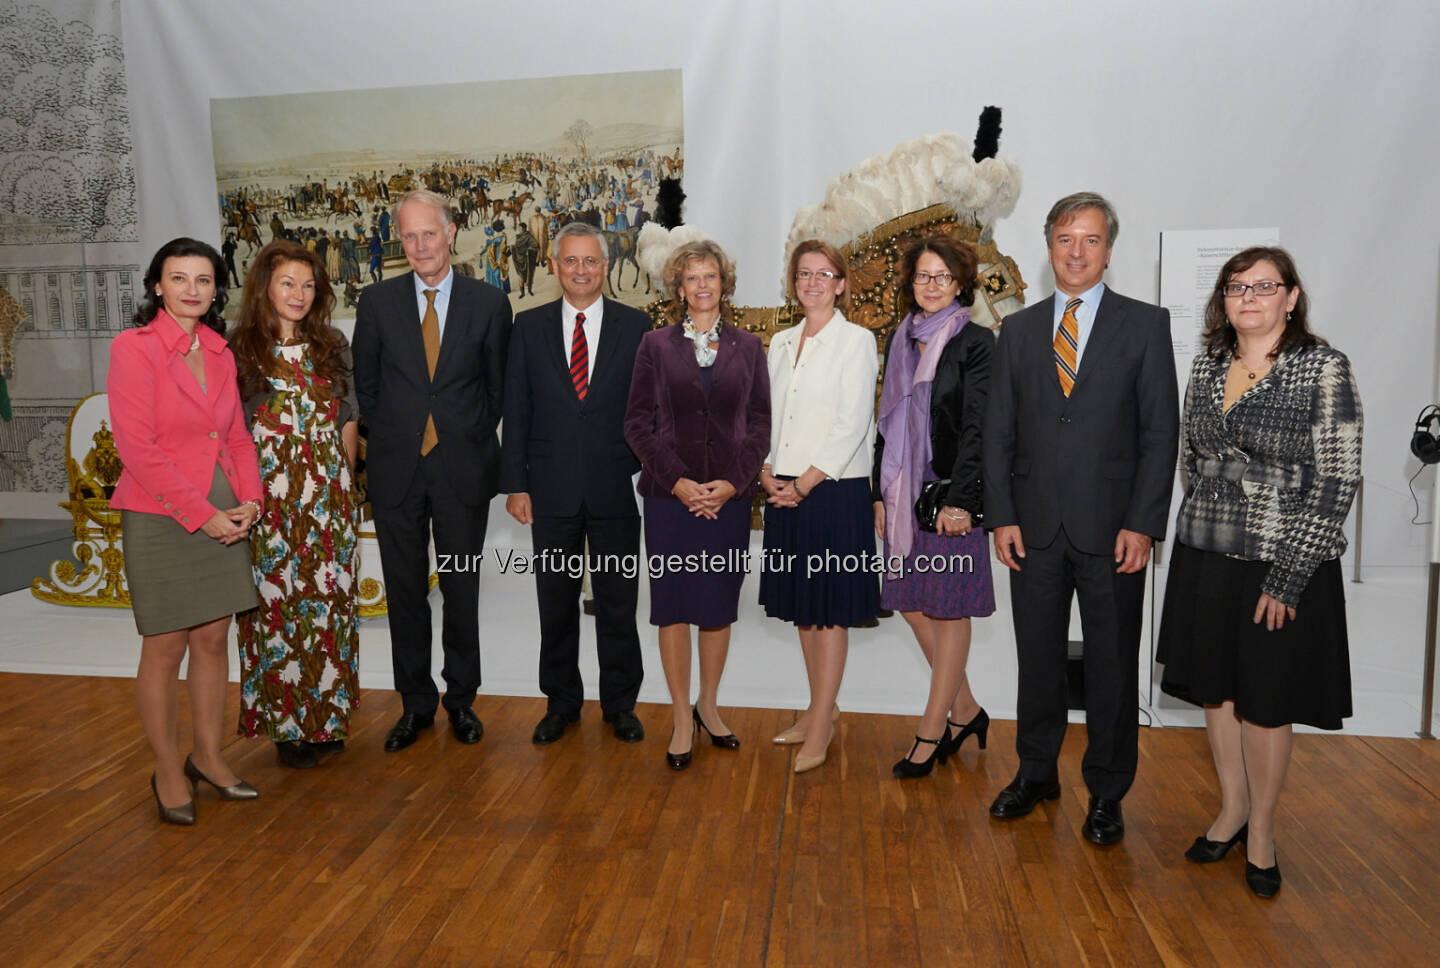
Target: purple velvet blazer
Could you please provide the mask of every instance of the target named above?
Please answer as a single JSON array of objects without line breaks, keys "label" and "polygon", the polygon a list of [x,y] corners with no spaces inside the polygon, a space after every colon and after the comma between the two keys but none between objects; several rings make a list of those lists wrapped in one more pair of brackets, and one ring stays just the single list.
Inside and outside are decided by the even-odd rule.
[{"label": "purple velvet blazer", "polygon": [[708,397],[693,347],[678,324],[646,333],[637,352],[624,428],[626,441],[643,464],[637,490],[644,497],[668,497],[681,476],[702,483],[725,478],[736,488],[736,500],[749,500],[758,490],[758,474],[770,445],[770,403],[767,362],[761,339],[727,324],[722,329]]}]

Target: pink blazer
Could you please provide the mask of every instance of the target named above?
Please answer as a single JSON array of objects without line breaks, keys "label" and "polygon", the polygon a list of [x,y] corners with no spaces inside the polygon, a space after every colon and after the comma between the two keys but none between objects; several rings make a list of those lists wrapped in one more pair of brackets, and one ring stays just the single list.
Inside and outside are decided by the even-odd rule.
[{"label": "pink blazer", "polygon": [[204,357],[207,391],[202,391],[181,357],[190,342],[183,329],[162,309],[149,325],[121,332],[111,343],[107,387],[112,431],[124,470],[111,499],[111,508],[168,515],[194,533],[219,510],[207,500],[217,462],[239,501],[264,501],[255,448],[245,424],[238,392],[236,364],[225,340],[204,324],[197,328]]}]

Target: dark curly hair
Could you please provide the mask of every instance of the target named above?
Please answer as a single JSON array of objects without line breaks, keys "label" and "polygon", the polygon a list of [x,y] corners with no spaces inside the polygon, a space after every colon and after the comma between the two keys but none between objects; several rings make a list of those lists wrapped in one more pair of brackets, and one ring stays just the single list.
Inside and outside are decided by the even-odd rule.
[{"label": "dark curly hair", "polygon": [[318,377],[328,382],[332,395],[343,396],[348,388],[341,359],[343,335],[329,324],[336,298],[321,258],[305,247],[283,239],[270,242],[258,253],[245,281],[237,326],[231,336],[231,346],[236,362],[242,400],[263,391],[267,388],[266,376],[275,371],[276,359],[274,351],[280,340],[279,321],[269,297],[270,283],[281,264],[298,261],[311,269],[315,284],[315,298],[307,315],[296,326],[296,336],[309,344],[311,362]]},{"label": "dark curly hair", "polygon": [[1236,334],[1226,314],[1224,288],[1235,275],[1247,271],[1259,262],[1268,261],[1276,267],[1280,277],[1278,281],[1287,288],[1298,291],[1297,302],[1288,315],[1281,337],[1268,357],[1273,360],[1286,350],[1328,344],[1325,340],[1311,332],[1308,327],[1308,297],[1299,277],[1293,258],[1282,247],[1256,246],[1243,250],[1230,258],[1220,271],[1205,310],[1205,324],[1201,339],[1206,353],[1212,357],[1234,352],[1237,342]]},{"label": "dark curly hair", "polygon": [[902,259],[901,279],[896,291],[902,308],[907,313],[916,311],[918,305],[914,297],[914,278],[919,258],[927,251],[940,257],[955,280],[960,284],[956,298],[960,305],[968,307],[973,305],[978,266],[978,256],[972,245],[943,234],[937,234],[921,240],[912,245]]},{"label": "dark curly hair", "polygon": [[213,265],[214,297],[211,306],[199,320],[223,337],[226,333],[223,311],[228,299],[227,282],[228,276],[223,257],[209,244],[192,238],[182,237],[169,241],[155,253],[143,278],[143,292],[133,318],[133,326],[146,326],[158,315],[164,304],[154,289],[162,278],[165,260],[195,256],[209,259]]}]

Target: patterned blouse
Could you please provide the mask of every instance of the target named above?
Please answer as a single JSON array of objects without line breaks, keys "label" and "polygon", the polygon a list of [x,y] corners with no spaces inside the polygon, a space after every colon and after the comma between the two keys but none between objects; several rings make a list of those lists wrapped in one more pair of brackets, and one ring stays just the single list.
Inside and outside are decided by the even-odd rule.
[{"label": "patterned blouse", "polygon": [[1221,410],[1231,354],[1212,357],[1203,353],[1194,360],[1185,405],[1182,456],[1189,483],[1177,520],[1177,539],[1192,547],[1248,560],[1272,562],[1261,591],[1293,608],[1320,562],[1342,555],[1347,543],[1342,531],[1360,476],[1363,412],[1347,356],[1325,345],[1284,351],[1266,375],[1241,395],[1228,411]]}]

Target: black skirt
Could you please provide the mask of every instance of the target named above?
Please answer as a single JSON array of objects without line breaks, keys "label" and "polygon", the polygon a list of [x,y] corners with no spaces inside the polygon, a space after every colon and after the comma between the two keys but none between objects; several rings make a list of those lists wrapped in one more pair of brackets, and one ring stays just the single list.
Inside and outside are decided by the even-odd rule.
[{"label": "black skirt", "polygon": [[884,570],[877,548],[869,481],[865,477],[820,482],[794,509],[767,505],[765,510],[764,541],[759,601],[768,615],[805,627],[852,627],[875,620],[879,606],[879,573]]},{"label": "black skirt", "polygon": [[1341,729],[1343,719],[1353,714],[1343,578],[1338,558],[1321,563],[1295,607],[1296,616],[1274,632],[1253,621],[1263,581],[1272,563],[1236,559],[1218,553],[1197,550],[1178,542],[1171,557],[1156,657],[1164,666],[1161,688],[1165,693],[1198,705],[1216,705],[1231,699],[1240,718],[1265,727],[1299,723],[1322,729]]}]

